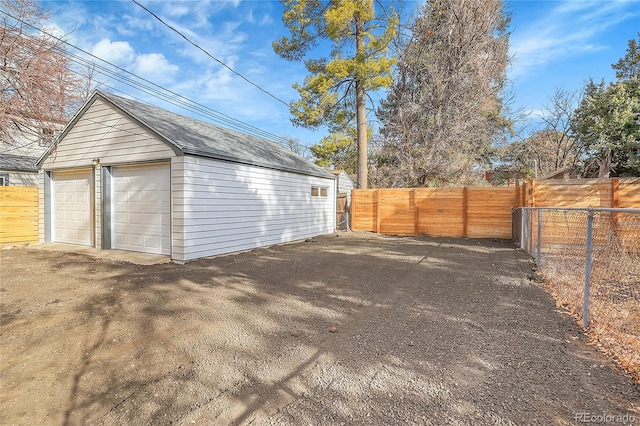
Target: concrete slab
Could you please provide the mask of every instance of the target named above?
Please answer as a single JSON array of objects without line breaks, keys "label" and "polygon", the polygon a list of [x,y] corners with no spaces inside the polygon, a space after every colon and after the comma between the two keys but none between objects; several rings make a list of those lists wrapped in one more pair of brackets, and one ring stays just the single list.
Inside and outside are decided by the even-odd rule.
[{"label": "concrete slab", "polygon": [[69,252],[88,255],[99,258],[122,261],[138,265],[150,265],[167,263],[171,262],[170,256],[144,253],[130,251],[111,249],[99,249],[92,247],[71,244],[59,243],[46,243],[44,244],[30,245],[29,248],[56,251]]}]

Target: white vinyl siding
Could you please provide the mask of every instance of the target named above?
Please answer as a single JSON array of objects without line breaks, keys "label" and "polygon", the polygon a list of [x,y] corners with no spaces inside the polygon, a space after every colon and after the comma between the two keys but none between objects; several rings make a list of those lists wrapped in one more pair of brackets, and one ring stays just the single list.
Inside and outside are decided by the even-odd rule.
[{"label": "white vinyl siding", "polygon": [[[333,179],[314,177],[221,161],[185,156],[181,162],[176,161],[174,165],[174,187],[179,186],[179,190],[174,190],[174,227],[182,231],[174,235],[174,259],[186,260],[308,238],[333,232],[335,228],[335,185]],[[328,187],[328,197],[309,197],[311,186]]]},{"label": "white vinyl siding", "polygon": [[15,186],[36,187],[38,186],[38,177],[37,173],[22,172],[10,171],[0,171],[0,175],[6,175],[8,181],[8,185],[7,185],[6,181],[2,186]]},{"label": "white vinyl siding", "polygon": [[346,193],[350,195],[352,189],[353,190],[354,189],[354,185],[352,180],[350,178],[345,171],[341,171],[341,172],[338,176],[338,193]]},{"label": "white vinyl siding", "polygon": [[118,164],[167,159],[175,155],[173,149],[128,117],[99,98],[86,111],[73,126],[65,136],[63,142],[58,145],[53,153],[44,161],[42,168],[46,170],[89,167],[93,158],[98,158],[103,165]]}]

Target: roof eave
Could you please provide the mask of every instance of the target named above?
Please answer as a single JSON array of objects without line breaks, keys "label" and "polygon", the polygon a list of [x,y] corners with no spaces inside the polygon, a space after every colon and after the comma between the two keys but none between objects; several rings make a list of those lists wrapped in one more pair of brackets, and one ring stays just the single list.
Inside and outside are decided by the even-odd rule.
[{"label": "roof eave", "polygon": [[336,176],[326,173],[307,171],[303,170],[272,165],[265,163],[242,160],[235,157],[228,156],[190,149],[184,149],[184,155],[189,155],[223,161],[241,164],[251,166],[292,173],[335,180]]}]

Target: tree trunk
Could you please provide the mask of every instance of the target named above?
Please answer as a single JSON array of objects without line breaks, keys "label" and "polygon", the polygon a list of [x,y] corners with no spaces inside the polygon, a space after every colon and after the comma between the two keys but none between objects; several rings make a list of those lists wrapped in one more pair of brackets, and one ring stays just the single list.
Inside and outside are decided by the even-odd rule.
[{"label": "tree trunk", "polygon": [[[367,133],[366,102],[365,88],[361,80],[361,76],[357,75],[355,83],[356,95],[356,104],[357,114],[356,118],[357,128],[357,187],[360,189],[368,189]],[[363,23],[356,14],[355,20],[356,34],[356,57],[360,60],[364,61],[365,52],[365,48],[363,30]]]}]

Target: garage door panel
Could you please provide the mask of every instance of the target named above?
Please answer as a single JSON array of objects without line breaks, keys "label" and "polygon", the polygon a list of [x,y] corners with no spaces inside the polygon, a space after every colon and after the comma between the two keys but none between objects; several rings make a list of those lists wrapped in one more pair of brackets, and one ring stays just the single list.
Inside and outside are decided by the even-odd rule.
[{"label": "garage door panel", "polygon": [[116,203],[124,204],[127,200],[126,199],[127,193],[125,192],[118,191],[114,191],[114,199]]},{"label": "garage door panel", "polygon": [[150,225],[161,225],[161,219],[157,216],[160,216],[156,214],[152,214],[146,213],[144,215],[144,223]]},{"label": "garage door panel", "polygon": [[170,254],[170,176],[169,165],[158,165],[119,167],[113,169],[114,213],[114,248],[160,254]]},{"label": "garage door panel", "polygon": [[91,245],[93,228],[91,210],[91,169],[74,171],[52,172],[53,192],[52,206],[53,210],[53,240],[57,242],[86,245]]},{"label": "garage door panel", "polygon": [[160,248],[161,246],[161,238],[152,236],[145,236],[144,239],[145,246],[149,247],[153,247]]},{"label": "garage door panel", "polygon": [[129,220],[128,222],[132,225],[137,225],[142,224],[144,223],[143,218],[143,214],[139,213],[132,213],[130,214],[129,215]]}]

